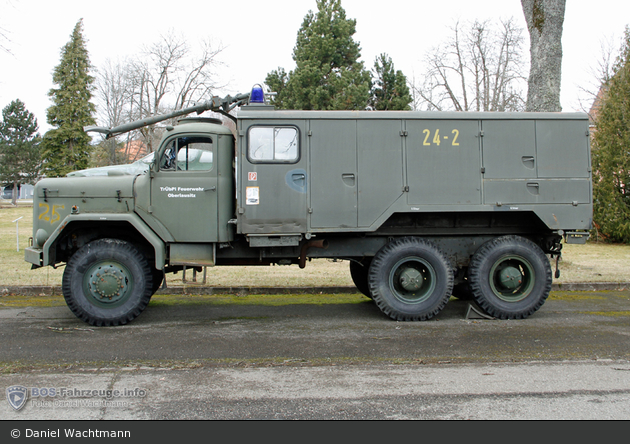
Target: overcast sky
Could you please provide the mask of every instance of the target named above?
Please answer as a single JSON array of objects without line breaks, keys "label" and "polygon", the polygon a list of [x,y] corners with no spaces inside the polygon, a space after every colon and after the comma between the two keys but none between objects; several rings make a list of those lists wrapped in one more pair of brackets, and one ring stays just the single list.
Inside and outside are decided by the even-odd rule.
[{"label": "overcast sky", "polygon": [[[68,41],[78,19],[84,19],[84,35],[92,64],[98,68],[108,59],[115,60],[140,53],[142,47],[157,41],[161,35],[171,30],[184,35],[192,42],[209,37],[226,48],[219,58],[224,64],[220,69],[221,81],[229,86],[220,94],[235,94],[249,91],[254,83],[263,83],[268,72],[282,66],[287,72],[295,67],[291,56],[298,30],[308,10],[316,10],[316,0],[188,0],[184,2],[156,0],[147,1],[131,0],[0,0],[0,28],[12,40],[0,42],[11,50],[11,55],[0,50],[0,109],[18,97],[37,118],[42,133],[48,129],[45,112],[50,103],[47,93],[52,87],[52,71],[59,62],[61,49]],[[439,1],[405,0],[341,0],[348,18],[357,19],[357,32],[353,38],[360,43],[365,67],[371,70],[376,55],[385,52],[392,58],[396,69],[401,69],[408,78],[417,77],[424,71],[423,57],[426,52],[445,40],[451,26],[458,20],[497,20],[513,17],[525,32],[524,60],[529,63],[529,40],[520,0],[443,0]],[[592,79],[591,70],[600,58],[602,42],[612,39],[618,48],[626,25],[630,24],[630,2],[626,0],[567,0],[563,37],[563,63],[561,100],[563,111],[579,110],[579,85],[588,86]]]}]

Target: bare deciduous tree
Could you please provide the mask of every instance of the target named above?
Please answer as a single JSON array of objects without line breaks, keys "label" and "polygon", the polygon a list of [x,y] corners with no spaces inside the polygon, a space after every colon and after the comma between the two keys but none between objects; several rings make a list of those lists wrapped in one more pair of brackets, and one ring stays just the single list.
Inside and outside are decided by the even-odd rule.
[{"label": "bare deciduous tree", "polygon": [[[12,54],[9,47],[11,40],[9,36],[10,32],[4,26],[0,26],[0,50],[4,51],[5,53]],[[3,8],[5,11],[9,6],[13,6],[10,1],[4,1],[5,4]]]},{"label": "bare deciduous tree", "polygon": [[[98,77],[98,86],[100,119],[108,126],[115,126],[125,121],[136,120],[189,106],[198,101],[208,100],[212,95],[212,91],[222,86],[217,84],[214,69],[221,63],[217,58],[224,49],[220,44],[217,48],[209,41],[201,42],[199,50],[193,50],[185,38],[171,32],[162,36],[159,41],[146,47],[138,57],[114,64],[109,62],[102,68]],[[155,141],[160,137],[154,126],[139,129],[136,133],[128,134],[127,138],[140,138],[147,148],[147,152],[153,152]],[[127,156],[127,161],[137,160]]]},{"label": "bare deciduous tree", "polygon": [[[97,86],[96,91],[97,107],[99,114],[99,121],[104,122],[107,127],[118,126],[128,119],[130,110],[129,106],[132,90],[128,73],[126,69],[128,63],[114,63],[108,59],[97,74],[96,83]],[[119,159],[118,149],[118,144],[115,138],[103,142],[107,155],[106,164],[115,164],[128,161],[129,159],[128,153],[124,153],[123,159]]]},{"label": "bare deciduous tree", "polygon": [[560,98],[562,55],[562,46],[561,42],[566,0],[521,0],[522,5],[530,36],[530,50],[531,56],[530,73],[528,82],[527,111],[544,111],[557,112],[561,111]]},{"label": "bare deciduous tree", "polygon": [[7,31],[2,28],[0,28],[0,49],[5,52],[10,54],[11,52],[7,44],[11,41],[10,40],[7,34]]},{"label": "bare deciduous tree", "polygon": [[[602,97],[602,90],[611,78],[614,72],[614,65],[618,49],[613,37],[600,41],[600,56],[589,68],[589,82],[578,86],[579,94],[577,99],[581,110],[590,114],[594,106],[597,108],[598,104]],[[595,116],[591,115],[593,121]]]},{"label": "bare deciduous tree", "polygon": [[523,72],[522,52],[523,30],[516,25],[513,19],[500,21],[499,29],[494,29],[489,21],[475,21],[467,25],[457,22],[452,29],[453,33],[448,42],[431,50],[426,57],[427,68],[422,85],[414,86],[414,97],[418,97],[420,106],[428,110],[485,111],[515,111],[522,110],[524,106],[523,94],[525,83]]}]

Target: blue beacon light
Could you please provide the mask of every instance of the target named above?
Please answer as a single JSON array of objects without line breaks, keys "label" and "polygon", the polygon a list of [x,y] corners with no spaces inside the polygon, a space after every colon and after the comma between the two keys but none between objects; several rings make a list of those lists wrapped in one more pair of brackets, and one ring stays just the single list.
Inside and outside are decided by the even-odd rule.
[{"label": "blue beacon light", "polygon": [[259,84],[257,84],[253,86],[250,96],[250,103],[265,103],[264,96],[263,87]]}]

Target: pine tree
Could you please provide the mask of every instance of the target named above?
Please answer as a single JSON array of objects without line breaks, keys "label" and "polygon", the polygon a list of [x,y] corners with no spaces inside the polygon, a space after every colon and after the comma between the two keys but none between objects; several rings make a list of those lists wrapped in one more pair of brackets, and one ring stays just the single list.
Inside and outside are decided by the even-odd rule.
[{"label": "pine tree", "polygon": [[384,53],[376,58],[374,66],[373,75],[375,81],[372,87],[370,104],[374,110],[410,110],[412,100],[407,82],[406,76],[400,70],[395,71],[392,59]]},{"label": "pine tree", "polygon": [[16,204],[18,185],[35,182],[38,178],[40,162],[39,147],[40,137],[37,133],[38,125],[35,116],[25,108],[25,104],[17,98],[4,108],[2,112],[2,122],[0,122],[0,179],[4,184],[13,184],[13,204]]},{"label": "pine tree", "polygon": [[364,67],[360,60],[360,45],[352,39],[356,31],[356,20],[346,18],[345,10],[341,7],[340,0],[317,0],[318,10],[316,14],[311,11],[306,15],[299,30],[292,58],[296,63],[296,69],[288,74],[281,68],[268,74],[266,84],[278,94],[274,99],[274,106],[283,109],[327,110],[363,109],[367,106],[369,98],[370,74]]},{"label": "pine tree", "polygon": [[71,171],[87,168],[91,150],[90,143],[91,138],[83,131],[83,127],[95,124],[93,116],[96,108],[91,102],[94,78],[89,73],[91,67],[85,41],[83,37],[83,22],[81,18],[77,23],[71,36],[71,40],[62,48],[60,64],[55,67],[53,74],[53,83],[59,87],[50,90],[49,95],[52,99],[53,104],[47,111],[47,122],[55,128],[47,132],[44,137],[42,143],[45,172],[46,176],[62,176]]},{"label": "pine tree", "polygon": [[614,67],[612,77],[603,87],[605,92],[600,111],[596,120],[596,131],[594,135],[592,156],[593,166],[594,222],[605,239],[615,242],[630,243],[630,76],[630,28],[627,27],[621,52]]}]

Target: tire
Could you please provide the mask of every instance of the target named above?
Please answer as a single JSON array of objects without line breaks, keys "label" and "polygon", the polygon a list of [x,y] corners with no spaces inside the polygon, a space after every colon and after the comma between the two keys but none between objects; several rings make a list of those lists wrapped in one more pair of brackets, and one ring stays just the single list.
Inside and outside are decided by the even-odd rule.
[{"label": "tire", "polygon": [[435,245],[423,239],[408,237],[395,240],[382,248],[375,256],[370,267],[368,278],[369,285],[372,298],[382,311],[392,319],[402,321],[418,321],[430,319],[436,315],[444,308],[450,297],[454,280],[453,271],[447,259]]},{"label": "tire", "polygon": [[372,297],[370,293],[368,279],[369,269],[372,259],[370,258],[365,258],[360,261],[350,261],[350,271],[351,277],[355,285],[360,292],[367,297],[370,298]]},{"label": "tire", "polygon": [[130,243],[114,239],[100,239],[87,244],[77,251],[69,260],[63,275],[62,288],[64,297],[69,308],[76,316],[91,325],[100,326],[113,326],[126,324],[141,314],[148,304],[152,295],[153,279],[151,267],[139,250]]},{"label": "tire", "polygon": [[468,272],[468,278],[476,303],[488,314],[500,319],[524,319],[539,309],[545,302],[551,289],[552,279],[551,267],[547,258],[541,248],[530,240],[517,236],[504,236],[489,241],[482,245],[472,257]]}]

